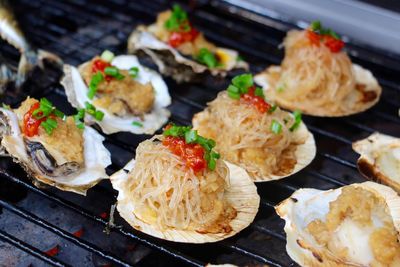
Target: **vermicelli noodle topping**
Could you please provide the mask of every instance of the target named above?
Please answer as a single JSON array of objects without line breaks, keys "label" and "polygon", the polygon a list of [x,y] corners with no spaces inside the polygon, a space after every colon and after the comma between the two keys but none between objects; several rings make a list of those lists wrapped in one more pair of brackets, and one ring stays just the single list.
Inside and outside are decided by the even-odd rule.
[{"label": "vermicelli noodle topping", "polygon": [[194,123],[200,134],[217,141],[216,148],[223,158],[246,169],[252,178],[261,177],[269,177],[273,175],[282,175],[290,173],[293,169],[297,161],[295,155],[297,145],[304,143],[307,136],[298,137],[295,133],[301,122],[301,112],[290,113],[283,111],[276,106],[268,103],[265,99],[262,90],[254,85],[252,74],[243,74],[234,78],[226,91],[219,93],[218,97],[208,104],[208,108],[203,112],[195,116]]},{"label": "vermicelli noodle topping", "polygon": [[170,125],[165,130],[163,135],[159,135],[143,142],[137,147],[135,167],[129,174],[132,178],[129,190],[135,204],[134,214],[146,223],[155,224],[161,229],[170,228],[192,230],[202,233],[229,233],[232,229],[229,223],[236,215],[236,211],[224,198],[224,191],[229,185],[229,171],[224,162],[218,159],[219,155],[211,149],[216,145],[214,141],[204,138],[199,135],[189,127]]}]

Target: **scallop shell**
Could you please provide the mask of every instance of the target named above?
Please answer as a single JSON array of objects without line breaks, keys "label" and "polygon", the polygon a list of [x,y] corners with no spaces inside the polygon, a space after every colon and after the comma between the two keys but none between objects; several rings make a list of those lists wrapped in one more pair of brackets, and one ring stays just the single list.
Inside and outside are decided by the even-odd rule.
[{"label": "scallop shell", "polygon": [[289,101],[283,98],[277,93],[274,92],[274,88],[271,88],[269,80],[269,72],[274,73],[278,73],[281,71],[281,67],[277,66],[273,66],[256,75],[254,79],[257,83],[263,87],[266,97],[282,107],[293,111],[298,110],[305,114],[321,117],[339,117],[346,116],[362,112],[374,106],[379,100],[382,90],[376,79],[369,70],[363,68],[357,64],[353,64],[353,71],[355,75],[355,79],[357,84],[365,85],[365,90],[369,92],[375,92],[377,96],[374,100],[364,103],[359,100],[358,93],[355,89],[353,95],[348,97],[349,103],[345,105],[353,108],[345,111],[332,114],[323,108],[316,108],[312,106],[305,106],[298,102]]},{"label": "scallop shell", "polygon": [[128,172],[134,168],[135,160],[131,160],[124,168],[111,176],[110,179],[114,189],[118,191],[118,198],[117,209],[122,217],[135,229],[155,237],[171,241],[187,243],[203,243],[214,242],[225,239],[234,235],[248,226],[254,219],[258,211],[260,198],[257,193],[257,189],[246,172],[242,169],[234,165],[227,163],[230,174],[230,186],[225,192],[225,197],[237,211],[237,216],[231,222],[232,231],[228,233],[209,234],[211,233],[204,234],[191,230],[179,230],[173,229],[161,230],[156,227],[141,220],[134,214],[135,204],[131,199],[128,192],[129,184],[129,177]]},{"label": "scallop shell", "polygon": [[[160,75],[156,72],[140,65],[136,56],[130,55],[122,55],[114,58],[111,64],[117,68],[127,70],[134,66],[139,67],[139,72],[137,80],[142,83],[151,82],[156,94],[153,110],[149,113],[145,114],[143,118],[136,116],[119,117],[109,113],[106,109],[95,107],[105,114],[102,121],[86,121],[89,123],[97,123],[106,134],[110,134],[123,131],[130,132],[134,134],[152,134],[168,121],[170,114],[166,107],[171,104],[171,98],[168,92],[168,88]],[[77,68],[69,65],[64,65],[64,71],[65,75],[61,81],[64,87],[69,102],[76,108],[85,108],[85,102],[93,103],[87,96],[88,89]],[[135,121],[141,122],[143,126],[139,128],[131,123]]]},{"label": "scallop shell", "polygon": [[[276,211],[281,218],[285,220],[285,225],[284,229],[287,236],[287,241],[286,250],[290,257],[301,266],[367,266],[369,263],[351,262],[346,262],[336,256],[326,249],[321,247],[310,234],[305,231],[306,226],[313,220],[325,218],[329,210],[329,203],[337,199],[341,192],[342,188],[325,191],[307,188],[297,190],[292,196],[285,200],[275,207]],[[388,208],[387,212],[391,215],[394,225],[398,232],[400,231],[400,197],[389,187],[372,182],[365,182],[358,184],[353,184],[348,186],[359,187],[369,191],[385,201]],[[362,253],[362,249],[368,246],[368,242],[359,242],[356,244],[348,244],[348,248],[352,250],[350,253]],[[362,259],[367,261],[367,256]],[[352,236],[351,231],[348,236]],[[364,236],[358,235],[362,239]]]},{"label": "scallop shell", "polygon": [[10,156],[25,169],[34,180],[35,185],[39,186],[43,184],[50,185],[65,191],[69,191],[84,195],[86,195],[86,191],[103,179],[109,178],[105,171],[106,167],[111,164],[111,159],[109,151],[103,145],[104,138],[91,127],[86,126],[83,132],[84,144],[84,159],[85,165],[83,171],[63,177],[50,177],[39,173],[33,165],[26,150],[23,138],[19,126],[17,116],[12,111],[0,108],[0,114],[6,121],[7,125],[1,126],[10,126],[9,130],[1,132],[1,143],[3,155]]},{"label": "scallop shell", "polygon": [[367,138],[353,143],[353,149],[361,155],[357,162],[359,171],[368,179],[387,185],[391,187],[400,193],[400,139],[390,136],[378,133],[375,133]]},{"label": "scallop shell", "polygon": [[[305,139],[306,136],[306,141],[302,144],[297,146],[295,154],[297,162],[290,174],[282,175],[271,175],[267,177],[256,177],[252,180],[255,182],[266,182],[281,179],[292,175],[298,172],[310,164],[315,157],[316,153],[316,147],[314,137],[312,133],[307,129],[306,125],[302,122],[299,127],[295,132],[295,139]],[[192,123],[194,128],[197,129],[202,122],[203,121],[209,119],[210,113],[207,109],[194,115]],[[245,166],[240,166],[245,169]]]},{"label": "scallop shell", "polygon": [[183,56],[180,52],[167,44],[159,40],[151,33],[147,31],[146,27],[142,25],[143,26],[138,26],[136,30],[132,32],[128,40],[128,53],[137,53],[137,51],[142,51],[152,59],[162,74],[173,77],[177,82],[187,82],[206,72],[210,72],[214,76],[219,75],[224,76],[231,70],[240,68],[246,70],[248,69],[248,64],[243,61],[237,61],[238,52],[227,48],[218,48],[219,51],[224,53],[232,59],[226,66],[218,68],[210,68],[195,61]]}]

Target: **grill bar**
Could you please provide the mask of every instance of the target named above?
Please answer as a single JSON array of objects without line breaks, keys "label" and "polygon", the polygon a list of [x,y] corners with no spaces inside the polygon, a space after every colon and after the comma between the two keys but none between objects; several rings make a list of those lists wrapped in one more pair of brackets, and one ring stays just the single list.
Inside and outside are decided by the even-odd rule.
[{"label": "grill bar", "polygon": [[123,266],[133,266],[128,263],[120,260],[114,256],[91,244],[87,242],[82,239],[78,238],[71,234],[49,223],[29,212],[21,208],[19,208],[4,201],[0,200],[0,205],[6,209],[29,221],[46,229],[83,248],[88,250],[104,258],[109,260],[113,263]]},{"label": "grill bar", "polygon": [[[395,72],[400,70],[400,56],[391,54],[352,42],[347,44],[348,52],[356,62],[370,69],[379,79],[384,91],[381,102],[367,113],[339,119],[325,119],[305,117],[306,123],[314,134],[319,149],[315,161],[305,170],[285,180],[258,186],[261,197],[260,213],[253,224],[238,236],[211,246],[220,252],[207,251],[208,244],[198,251],[194,252],[186,245],[164,242],[129,229],[117,228],[112,230],[124,237],[137,241],[180,261],[180,263],[195,266],[204,266],[206,262],[216,262],[219,255],[236,255],[243,260],[276,266],[295,266],[287,255],[278,256],[269,251],[249,246],[252,242],[249,234],[266,235],[283,247],[286,241],[281,226],[277,227],[275,222],[271,228],[263,223],[264,219],[279,221],[274,211],[274,206],[298,188],[313,185],[332,188],[361,180],[359,175],[353,179],[347,179],[344,174],[354,176],[357,172],[357,167],[354,163],[355,154],[346,152],[353,141],[379,130],[386,133],[400,133],[400,129],[394,127],[400,124],[400,120],[397,116],[397,104],[400,100],[400,84]],[[16,5],[16,9],[29,10],[28,15],[21,17],[34,41],[41,47],[52,50],[63,57],[69,64],[80,64],[106,48],[122,53],[125,49],[125,41],[132,28],[139,23],[151,23],[155,18],[156,13],[165,9],[170,5],[169,1],[162,0],[131,2],[124,0],[112,0],[102,3],[90,0],[76,0],[65,3],[41,0],[37,1],[21,0],[22,4]],[[260,71],[270,64],[278,64],[281,60],[283,51],[276,49],[287,31],[305,23],[294,24],[278,14],[265,10],[258,14],[229,4],[242,2],[239,0],[232,0],[212,1],[198,1],[195,12],[191,14],[199,28],[216,43],[238,49],[252,63],[252,73]],[[225,88],[228,76],[224,83],[200,85],[178,85],[167,79],[173,99],[171,121],[181,124],[190,124],[192,115],[205,107],[206,103],[214,98],[217,92]],[[117,265],[128,266],[133,265],[121,259],[116,255],[108,253],[106,249],[74,237],[69,233],[37,216],[29,210],[1,200],[0,205],[19,216],[70,241],[74,244],[98,255],[103,255]],[[36,187],[12,174],[0,172],[0,176],[7,180],[20,185],[27,190],[100,225],[106,226],[107,221],[93,213],[63,196]],[[114,146],[130,155],[134,155],[137,139],[118,134],[106,136],[106,145]],[[103,183],[92,189],[97,196],[114,199],[115,193],[108,184]],[[65,103],[65,92],[58,86],[42,93],[48,97],[62,98]],[[1,49],[16,63],[19,55],[7,46]],[[109,169],[113,173],[123,165],[123,160],[114,163]],[[330,149],[326,144],[336,144],[340,149],[347,148],[344,152]],[[0,231],[1,240],[9,237],[19,244],[17,239],[5,233],[5,238]],[[54,258],[56,266],[65,266]],[[341,174],[336,174],[336,168],[340,169]],[[242,244],[238,239],[248,241]],[[241,41],[237,40],[236,36],[241,36]],[[221,263],[231,261],[224,259]]]},{"label": "grill bar", "polygon": [[41,251],[34,247],[18,239],[13,236],[8,234],[2,230],[0,230],[0,239],[4,241],[33,256],[53,266],[65,267],[70,266],[52,257],[50,257],[45,254]]}]

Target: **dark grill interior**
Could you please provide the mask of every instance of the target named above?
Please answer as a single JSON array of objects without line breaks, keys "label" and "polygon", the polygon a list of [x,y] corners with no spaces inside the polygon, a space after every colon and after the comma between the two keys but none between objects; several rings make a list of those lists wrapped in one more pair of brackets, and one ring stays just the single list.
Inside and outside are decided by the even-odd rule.
[{"label": "dark grill interior", "polygon": [[[1,159],[0,202],[0,262],[6,266],[16,265],[21,266],[42,266],[48,264],[58,266],[74,265],[85,266],[178,266],[189,265],[200,266],[209,263],[230,263],[241,265],[295,266],[285,251],[285,236],[282,222],[275,213],[273,206],[287,197],[295,190],[301,187],[328,189],[364,180],[358,172],[356,166],[357,155],[351,150],[351,143],[376,131],[396,136],[400,135],[398,111],[400,100],[400,56],[380,51],[352,42],[346,46],[354,61],[371,70],[378,78],[384,89],[382,98],[378,105],[365,113],[344,118],[328,119],[305,117],[305,121],[315,136],[318,150],[316,158],[311,165],[299,173],[281,181],[257,184],[261,200],[260,210],[253,224],[235,237],[213,244],[196,245],[173,243],[153,238],[132,229],[116,214],[116,224],[122,227],[113,228],[109,236],[102,232],[108,220],[104,214],[116,200],[116,193],[107,180],[89,190],[87,198],[49,188],[41,190],[33,186],[22,170],[8,159]],[[19,0],[12,1],[22,27],[31,41],[37,46],[56,53],[64,59],[66,63],[77,65],[108,48],[119,54],[126,52],[126,41],[129,34],[137,24],[154,22],[157,13],[168,8],[170,2],[161,0],[147,1],[112,0],[106,1],[72,0],[67,2]],[[281,18],[273,18],[234,7],[222,1],[198,1],[192,16],[195,25],[217,44],[237,49],[251,65],[253,74],[272,64],[279,64],[283,56],[282,51],[277,48],[288,29],[295,27]],[[214,98],[219,90],[225,89],[230,77],[207,83],[178,85],[166,78],[173,100],[171,121],[189,125],[193,114],[203,109],[206,103]],[[113,165],[107,170],[111,173],[119,169],[133,156],[137,144],[149,136],[136,136],[126,133],[109,135],[105,143],[112,153]],[[47,97],[69,114],[74,111],[67,102],[62,88],[55,84],[41,95]],[[11,46],[1,43],[1,53],[16,66],[20,55]],[[59,253],[52,257],[42,253],[58,245],[60,249]],[[83,227],[85,233],[80,237],[72,234]],[[194,7],[194,0],[189,6]]]}]

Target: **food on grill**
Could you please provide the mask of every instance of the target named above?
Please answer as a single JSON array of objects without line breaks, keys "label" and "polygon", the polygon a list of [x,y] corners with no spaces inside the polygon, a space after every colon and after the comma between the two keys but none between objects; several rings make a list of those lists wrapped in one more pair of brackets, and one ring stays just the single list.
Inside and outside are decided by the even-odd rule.
[{"label": "food on grill", "polygon": [[239,68],[247,69],[249,65],[239,57],[238,52],[230,49],[218,47],[206,39],[204,35],[195,28],[189,20],[186,12],[179,5],[174,5],[172,10],[165,11],[159,14],[155,23],[148,26],[140,25],[130,36],[128,42],[128,50],[131,54],[139,51],[143,52],[151,58],[158,67],[160,72],[166,75],[171,76],[179,82],[185,82],[194,79],[207,71],[214,75],[218,75],[225,76],[228,71]]},{"label": "food on grill", "polygon": [[258,210],[260,200],[255,186],[245,171],[237,166],[225,162],[219,159],[219,154],[214,151],[215,142],[201,136],[190,127],[168,125],[162,135],[158,135],[139,144],[136,151],[136,159],[131,161],[120,171],[110,177],[114,189],[119,191],[117,208],[123,218],[128,221],[131,226],[138,230],[157,237],[178,242],[197,243],[214,242],[232,236],[246,227],[252,222]]},{"label": "food on grill", "polygon": [[115,57],[110,51],[104,51],[100,58],[98,56],[76,68],[66,64],[64,68],[65,75],[61,82],[64,85],[68,100],[74,107],[81,109],[91,106],[105,114],[101,120],[94,120],[89,116],[86,117],[86,123],[97,123],[105,133],[109,134],[122,131],[126,131],[136,134],[152,134],[166,122],[171,113],[165,108],[171,103],[171,98],[168,92],[168,88],[159,74],[154,71],[140,65],[136,57],[132,55],[123,55]]},{"label": "food on grill", "polygon": [[354,184],[333,190],[323,191],[312,189],[300,189],[276,207],[277,214],[286,221],[285,230],[287,237],[287,244],[286,248],[289,256],[301,266],[400,266],[400,245],[399,241],[400,221],[400,199],[396,192],[386,186],[371,182],[366,182],[359,184]]},{"label": "food on grill", "polygon": [[85,195],[87,190],[103,179],[108,177],[105,171],[106,167],[111,164],[109,151],[102,144],[104,138],[93,129],[89,127],[78,127],[73,117],[65,115],[60,111],[47,99],[43,98],[39,101],[33,98],[27,98],[18,109],[0,108],[1,155],[11,157],[23,167],[31,176],[35,185],[40,186],[45,184],[54,186],[62,190],[69,191]]},{"label": "food on grill", "polygon": [[[0,3],[0,36],[19,51],[21,55],[18,68],[17,73],[14,73],[13,68],[6,64],[4,60],[1,60],[0,69],[0,94],[8,93],[12,93],[14,97],[17,95],[26,94],[32,92],[32,86],[38,78],[38,72],[33,73],[37,69],[46,70],[46,79],[49,80],[58,81],[60,72],[62,68],[62,60],[57,56],[49,52],[35,48],[28,42],[20,28],[8,1],[2,0]],[[29,79],[32,84],[26,84],[25,81]],[[40,83],[43,83],[42,78]],[[10,83],[13,86],[9,87]],[[11,92],[4,92],[8,90]]]},{"label": "food on grill", "polygon": [[216,99],[209,103],[207,108],[193,117],[193,127],[198,130],[201,135],[216,140],[217,144],[216,148],[221,154],[222,158],[247,170],[254,181],[268,181],[282,178],[297,172],[309,164],[315,156],[316,150],[313,136],[301,120],[301,116],[299,112],[290,113],[282,110],[278,107],[267,102],[261,88],[254,86],[252,74],[243,74],[232,79],[232,83],[227,90],[219,93]]},{"label": "food on grill", "polygon": [[361,155],[357,162],[359,171],[367,178],[387,185],[391,187],[400,193],[400,139],[390,136],[378,133],[375,133],[367,138],[353,143],[353,149]]},{"label": "food on grill", "polygon": [[346,52],[342,51],[344,44],[338,35],[330,29],[323,28],[317,20],[308,29],[301,31],[295,30],[289,31],[283,43],[285,48],[285,58],[280,66],[271,66],[256,76],[255,81],[264,87],[267,98],[277,102],[282,107],[292,110],[299,110],[309,115],[330,117],[345,116],[361,112],[371,107],[378,102],[382,90],[377,81],[370,72],[358,65],[352,63]]}]

